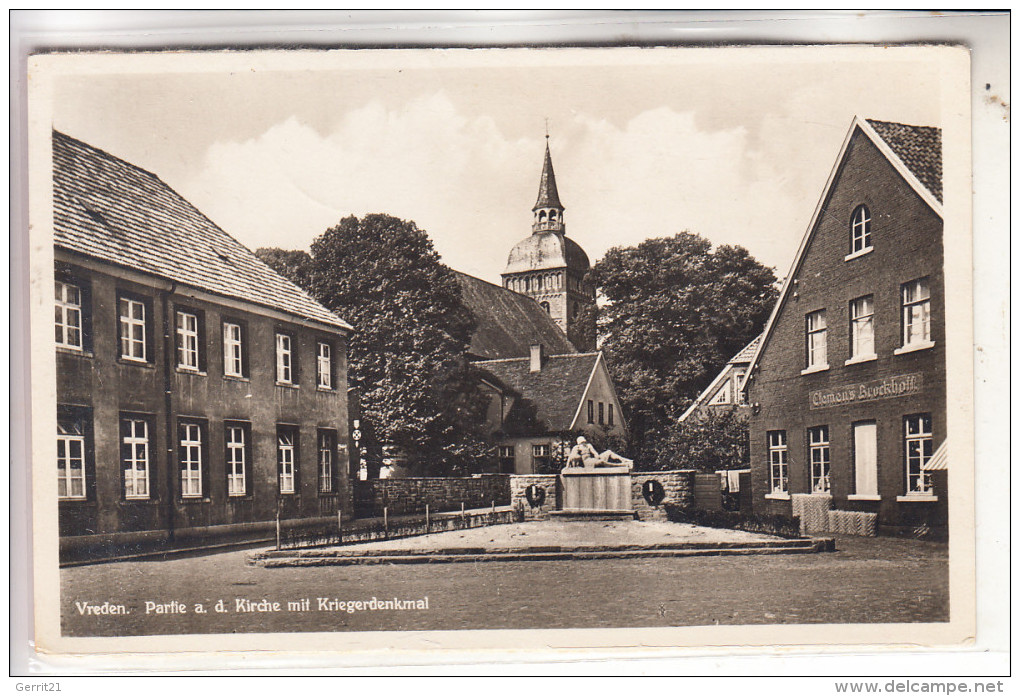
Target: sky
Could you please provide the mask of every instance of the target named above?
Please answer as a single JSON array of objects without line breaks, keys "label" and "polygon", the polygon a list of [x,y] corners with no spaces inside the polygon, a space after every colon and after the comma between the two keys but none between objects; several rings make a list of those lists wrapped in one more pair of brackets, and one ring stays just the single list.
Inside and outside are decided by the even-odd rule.
[{"label": "sky", "polygon": [[607,249],[688,230],[719,244],[739,244],[782,277],[787,272],[854,115],[920,125],[940,126],[938,74],[925,54],[901,48],[830,52],[794,48],[767,49],[647,50],[406,51],[317,54],[302,60],[209,55],[151,62],[132,57],[55,81],[53,127],[153,172],[234,237],[251,248],[266,246],[301,249],[345,216],[386,213],[414,221],[430,235],[445,264],[497,283],[512,245],[529,235],[545,144],[546,124],[568,234],[596,261]]}]

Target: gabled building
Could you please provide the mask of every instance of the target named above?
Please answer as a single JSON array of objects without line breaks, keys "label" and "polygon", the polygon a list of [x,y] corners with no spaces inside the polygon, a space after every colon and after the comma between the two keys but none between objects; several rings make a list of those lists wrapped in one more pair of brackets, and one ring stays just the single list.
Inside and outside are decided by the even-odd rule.
[{"label": "gabled building", "polygon": [[65,554],[88,557],[118,549],[122,552],[174,545],[205,545],[227,539],[271,536],[278,512],[285,521],[330,518],[351,513],[348,472],[347,343],[351,327],[258,259],[153,174],[60,132],[52,133],[54,198],[56,385],[58,415],[56,472],[61,546]]},{"label": "gabled building", "polygon": [[678,421],[683,422],[691,417],[715,411],[736,409],[745,414],[749,411],[742,389],[745,375],[761,338],[760,334],[726,363],[721,371],[680,417]]},{"label": "gabled building", "polygon": [[796,507],[843,510],[886,533],[945,532],[948,494],[943,459],[940,468],[931,472],[933,452],[946,442],[946,330],[943,239],[941,133],[938,128],[854,118],[744,381],[747,401],[751,404],[750,443],[754,507],[765,512],[788,514]]},{"label": "gabled building", "polygon": [[479,361],[473,363],[485,373],[483,386],[490,394],[488,417],[489,428],[497,440],[500,473],[530,474],[547,472],[564,465],[555,466],[556,454],[565,445],[570,446],[569,434],[581,431],[620,438],[627,437],[620,404],[601,353],[580,353],[546,356],[541,345],[531,347],[529,357]]}]

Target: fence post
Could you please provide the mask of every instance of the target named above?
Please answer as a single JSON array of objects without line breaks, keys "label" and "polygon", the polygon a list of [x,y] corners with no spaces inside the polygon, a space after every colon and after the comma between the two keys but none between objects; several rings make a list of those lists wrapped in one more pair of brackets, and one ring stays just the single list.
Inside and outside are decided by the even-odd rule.
[{"label": "fence post", "polygon": [[430,507],[428,503],[426,503],[425,510],[425,531],[427,535],[430,530]]},{"label": "fence post", "polygon": [[388,539],[388,506],[384,506],[384,539]]},{"label": "fence post", "polygon": [[342,509],[338,509],[337,513],[338,525],[338,544],[342,544]]}]

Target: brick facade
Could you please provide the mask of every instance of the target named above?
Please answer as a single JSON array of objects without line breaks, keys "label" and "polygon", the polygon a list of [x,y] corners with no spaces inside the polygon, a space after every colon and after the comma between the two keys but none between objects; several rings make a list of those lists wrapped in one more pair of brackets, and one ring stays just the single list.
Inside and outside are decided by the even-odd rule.
[{"label": "brick facade", "polygon": [[[928,496],[907,497],[905,416],[930,414],[932,449],[946,439],[945,313],[941,216],[914,189],[868,136],[858,129],[850,139],[796,270],[788,282],[747,385],[747,397],[755,412],[750,421],[753,503],[756,511],[789,515],[792,509],[788,496],[771,490],[768,432],[785,431],[790,493],[811,493],[808,428],[828,426],[832,508],[877,513],[880,532],[897,533],[946,526],[947,492],[944,487]],[[930,344],[921,350],[903,351],[902,284],[927,277],[930,294]],[[877,455],[877,495],[856,495],[853,424],[875,423]],[[873,296],[874,358],[851,363],[850,301],[868,295]],[[827,368],[806,373],[806,314],[824,309],[826,318]],[[850,257],[851,216],[862,203],[870,209],[872,250]],[[911,386],[898,393],[880,388],[890,381]]]}]

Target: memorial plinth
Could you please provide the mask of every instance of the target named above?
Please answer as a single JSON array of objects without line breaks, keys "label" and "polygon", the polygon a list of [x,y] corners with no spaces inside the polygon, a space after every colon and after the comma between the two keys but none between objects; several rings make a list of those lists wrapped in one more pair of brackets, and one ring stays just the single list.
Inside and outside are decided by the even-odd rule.
[{"label": "memorial plinth", "polygon": [[562,508],[550,514],[570,519],[633,519],[635,515],[632,506],[630,468],[625,466],[610,466],[608,467],[571,467],[562,469],[560,475],[562,487]]}]

